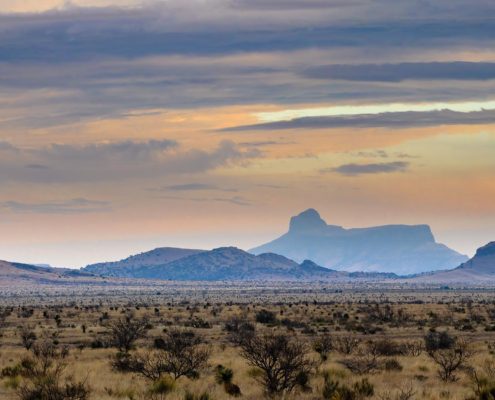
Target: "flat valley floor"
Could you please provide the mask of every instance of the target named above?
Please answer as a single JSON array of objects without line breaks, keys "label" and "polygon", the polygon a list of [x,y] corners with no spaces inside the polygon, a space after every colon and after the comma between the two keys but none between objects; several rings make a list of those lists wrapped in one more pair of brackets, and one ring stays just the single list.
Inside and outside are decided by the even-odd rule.
[{"label": "flat valley floor", "polygon": [[[57,379],[60,386],[81,383],[88,391],[79,397],[59,397],[63,399],[228,399],[239,395],[245,399],[275,398],[296,399],[490,399],[495,390],[495,291],[491,288],[412,287],[398,283],[327,284],[273,283],[169,283],[76,286],[58,285],[41,287],[3,288],[0,293],[0,399],[27,399],[26,390],[36,387],[36,366],[49,358],[48,376],[53,368],[61,368]],[[292,362],[282,359],[290,352],[292,359],[299,358],[305,368],[293,385],[277,392],[267,388],[266,371],[249,356],[261,348],[274,367]],[[195,371],[175,379],[170,368],[163,367],[156,377],[145,376],[143,360],[168,360],[182,356],[169,352],[175,334],[187,339],[182,352],[207,357],[194,367]],[[128,349],[119,348],[118,329],[141,325]],[[38,354],[48,348],[49,356]],[[445,376],[445,368],[453,369]],[[223,374],[226,369],[234,375]],[[273,348],[276,341],[280,348]]]}]

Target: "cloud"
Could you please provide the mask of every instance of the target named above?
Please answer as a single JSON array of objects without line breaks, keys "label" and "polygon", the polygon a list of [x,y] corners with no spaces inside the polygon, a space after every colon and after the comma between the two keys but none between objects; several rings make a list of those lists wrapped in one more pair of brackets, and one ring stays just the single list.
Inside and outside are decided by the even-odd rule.
[{"label": "cloud", "polygon": [[83,198],[76,198],[70,200],[58,202],[25,203],[14,201],[6,201],[0,203],[0,207],[14,213],[45,214],[77,214],[103,212],[111,210],[109,202],[90,200]]},{"label": "cloud", "polygon": [[0,152],[17,152],[18,150],[15,146],[5,141],[0,141]]},{"label": "cloud", "polygon": [[491,124],[495,123],[495,110],[490,110],[475,112],[458,112],[447,110],[439,111],[415,112],[389,112],[374,114],[364,114],[340,116],[332,116],[310,117],[298,118],[286,121],[280,121],[250,125],[227,128],[222,130],[226,132],[233,131],[282,130],[291,129],[315,129],[344,128],[348,127],[361,128],[376,127],[395,128],[424,127],[442,125],[468,125]]},{"label": "cloud", "polygon": [[197,202],[213,202],[228,203],[240,206],[250,206],[253,204],[241,196],[236,196],[228,198],[221,198],[197,197],[187,198],[175,196],[160,196],[161,199],[174,200],[188,201]]},{"label": "cloud", "polygon": [[182,184],[165,186],[159,189],[161,190],[178,191],[215,191],[234,192],[238,190],[234,189],[221,188],[216,185],[211,184],[199,183],[189,183],[187,184]]},{"label": "cloud", "polygon": [[257,149],[242,150],[233,142],[226,140],[222,141],[215,147],[209,150],[191,148],[187,149],[182,148],[176,141],[164,139],[141,142],[125,141],[109,143],[99,143],[80,146],[53,144],[41,148],[29,149],[16,148],[17,154],[11,157],[4,157],[0,159],[0,182],[15,181],[21,181],[45,183],[50,182],[54,183],[75,182],[116,181],[153,176],[177,175],[210,171],[220,167],[226,167],[234,165],[244,165],[254,158],[262,157],[262,153]]},{"label": "cloud", "polygon": [[396,161],[395,162],[381,163],[359,164],[351,163],[342,165],[337,167],[321,169],[320,172],[323,173],[327,173],[331,172],[336,173],[343,175],[350,176],[354,176],[366,174],[378,174],[383,173],[404,172],[408,169],[410,164],[408,162]]},{"label": "cloud", "polygon": [[361,151],[356,154],[356,156],[360,157],[371,158],[388,158],[389,156],[389,154],[384,150],[377,150],[373,151]]},{"label": "cloud", "polygon": [[[495,85],[460,87],[444,86],[409,88],[398,85],[365,85],[366,66],[354,66],[349,63],[388,62],[387,66],[375,66],[374,79],[383,79],[381,68],[393,69],[384,74],[396,80],[409,79],[416,65],[438,81],[445,81],[441,70],[444,66],[446,76],[477,79],[491,74],[488,63],[396,63],[402,60],[435,60],[437,52],[470,56],[471,52],[493,48],[493,2],[459,0],[426,5],[424,1],[369,0],[335,1],[311,0],[282,0],[136,1],[135,8],[121,7],[119,1],[105,1],[106,7],[83,7],[87,2],[80,0],[51,11],[20,14],[0,14],[0,89],[17,103],[8,105],[12,115],[0,121],[1,128],[35,128],[55,126],[94,118],[117,117],[125,118],[131,110],[198,107],[214,105],[337,102],[348,99],[432,99],[479,98],[491,95]],[[326,64],[336,59],[344,65],[331,72],[352,80],[325,82],[307,78],[322,72]],[[36,91],[41,92],[42,99],[35,99]],[[315,60],[324,65],[315,67]]]},{"label": "cloud", "polygon": [[331,79],[348,81],[391,82],[399,82],[405,80],[456,80],[481,81],[495,79],[495,63],[489,62],[408,62],[410,63],[387,64],[334,65],[327,65],[312,67],[302,72],[305,77],[316,79]]}]

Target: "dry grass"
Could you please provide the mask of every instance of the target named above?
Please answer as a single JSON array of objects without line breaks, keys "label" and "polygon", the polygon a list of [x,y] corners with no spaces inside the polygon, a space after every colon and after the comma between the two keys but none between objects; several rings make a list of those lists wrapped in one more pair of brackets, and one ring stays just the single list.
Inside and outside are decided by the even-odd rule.
[{"label": "dry grass", "polygon": [[[401,342],[422,339],[430,329],[447,330],[455,336],[464,337],[476,351],[469,363],[474,366],[482,365],[485,359],[495,360],[490,353],[495,340],[495,333],[489,330],[495,322],[495,299],[490,291],[437,291],[383,292],[369,291],[338,293],[324,293],[321,297],[311,292],[282,293],[277,296],[261,291],[247,295],[238,288],[229,292],[228,299],[212,301],[211,293],[202,294],[185,303],[182,296],[171,302],[171,294],[133,298],[129,296],[109,296],[89,301],[83,297],[47,297],[35,303],[31,297],[10,298],[0,309],[12,311],[0,325],[0,368],[16,364],[27,352],[21,345],[17,327],[24,325],[33,327],[38,337],[45,337],[70,347],[70,354],[65,361],[68,365],[67,372],[91,386],[91,399],[145,399],[148,382],[136,374],[115,372],[111,369],[110,359],[116,352],[111,348],[91,348],[91,343],[105,339],[105,324],[131,311],[136,317],[147,316],[153,327],[137,344],[137,351],[150,347],[153,339],[172,327],[184,328],[194,321],[203,321],[209,324],[208,328],[189,328],[202,335],[212,348],[209,366],[196,381],[180,377],[174,390],[166,399],[183,400],[186,391],[197,393],[208,392],[212,399],[222,400],[230,398],[215,380],[215,366],[221,364],[234,370],[234,383],[240,386],[244,400],[264,398],[263,388],[253,377],[253,369],[239,356],[239,350],[229,342],[224,327],[226,322],[235,315],[255,323],[256,313],[262,308],[273,312],[279,322],[272,326],[256,323],[257,331],[274,330],[294,335],[307,342],[309,347],[317,335],[328,333],[334,337],[353,335],[361,339],[363,350],[365,341],[387,338]],[[457,382],[444,383],[437,375],[437,367],[425,352],[418,356],[393,356],[403,368],[396,371],[380,370],[361,376],[351,373],[339,361],[349,356],[332,351],[326,361],[320,365],[311,380],[311,392],[294,392],[285,399],[322,399],[323,372],[327,371],[342,383],[350,385],[365,376],[375,387],[375,399],[381,399],[386,392],[394,394],[401,388],[412,387],[415,393],[414,399],[430,400],[445,399],[464,400],[473,395],[472,385],[466,373],[460,370]],[[4,378],[0,383],[0,399],[16,399],[15,391],[8,387],[8,379]],[[307,357],[317,360],[319,355],[311,351]],[[287,321],[297,324],[291,329]],[[388,357],[380,357],[381,363]],[[57,314],[61,322],[56,323]],[[243,301],[235,301],[242,296]]]}]

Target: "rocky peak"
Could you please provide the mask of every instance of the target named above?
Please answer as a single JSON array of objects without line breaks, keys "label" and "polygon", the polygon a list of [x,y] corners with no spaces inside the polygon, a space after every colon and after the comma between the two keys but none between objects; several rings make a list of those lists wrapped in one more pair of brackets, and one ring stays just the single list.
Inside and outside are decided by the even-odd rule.
[{"label": "rocky peak", "polygon": [[476,257],[493,256],[495,256],[495,241],[493,242],[491,242],[484,246],[478,249],[476,253]]},{"label": "rocky peak", "polygon": [[314,209],[310,208],[296,216],[292,217],[290,222],[289,231],[294,232],[298,232],[313,231],[318,230],[325,229],[327,226],[326,222],[321,218],[318,212]]}]

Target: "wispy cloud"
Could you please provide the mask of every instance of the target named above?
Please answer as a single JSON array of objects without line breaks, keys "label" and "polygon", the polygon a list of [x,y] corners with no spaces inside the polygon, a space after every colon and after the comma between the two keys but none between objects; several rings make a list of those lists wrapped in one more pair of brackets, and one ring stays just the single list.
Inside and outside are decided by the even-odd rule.
[{"label": "wispy cloud", "polygon": [[386,112],[374,114],[351,115],[339,116],[326,116],[297,118],[293,120],[272,122],[228,128],[221,130],[227,132],[244,131],[306,129],[318,129],[341,128],[351,127],[358,128],[379,127],[400,129],[402,128],[435,126],[442,125],[470,125],[491,124],[495,123],[495,110],[491,110],[475,112],[459,112],[444,110],[443,111],[411,112]]},{"label": "wispy cloud", "polygon": [[489,62],[461,62],[415,62],[392,64],[378,64],[340,65],[341,64],[317,66],[306,69],[302,74],[306,77],[316,79],[331,79],[348,81],[393,82],[399,82],[405,80],[455,80],[482,81],[495,79],[495,63]]},{"label": "wispy cloud", "polygon": [[228,203],[240,206],[250,206],[253,204],[246,199],[240,196],[236,196],[223,198],[219,197],[214,198],[208,197],[192,197],[186,198],[188,197],[170,196],[158,196],[162,199],[186,201],[212,203],[218,202],[221,203]]},{"label": "wispy cloud", "polygon": [[411,163],[399,161],[393,161],[395,162],[381,163],[359,164],[354,163],[339,165],[341,166],[322,169],[319,171],[322,173],[337,173],[342,175],[351,176],[356,176],[366,174],[379,174],[384,173],[405,172],[409,167]]},{"label": "wispy cloud", "polygon": [[213,191],[232,192],[236,192],[236,189],[228,188],[222,188],[218,186],[213,184],[201,183],[189,183],[185,184],[181,184],[164,186],[158,190],[169,191]]},{"label": "wispy cloud", "polygon": [[93,213],[109,211],[111,210],[111,203],[104,201],[89,200],[84,198],[76,198],[70,200],[54,202],[27,203],[15,201],[8,201],[0,203],[0,207],[11,212],[16,213],[43,214],[72,214]]}]

